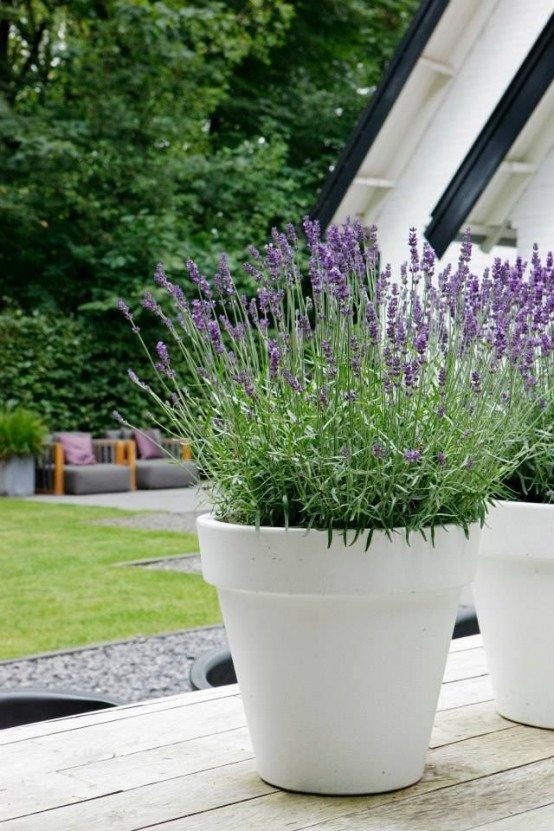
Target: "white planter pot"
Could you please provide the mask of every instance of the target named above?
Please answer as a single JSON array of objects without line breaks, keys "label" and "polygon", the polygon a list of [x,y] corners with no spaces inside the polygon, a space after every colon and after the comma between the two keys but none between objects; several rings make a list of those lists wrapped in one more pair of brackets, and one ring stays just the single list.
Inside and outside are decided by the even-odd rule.
[{"label": "white planter pot", "polygon": [[35,492],[35,465],[33,456],[13,456],[4,461],[0,461],[0,495],[4,495],[12,497],[21,497],[31,495]]},{"label": "white planter pot", "polygon": [[498,502],[487,517],[487,526],[482,531],[477,573],[473,589],[478,618],[498,712],[511,720],[535,726],[554,729],[554,506],[513,502]]},{"label": "white planter pot", "polygon": [[437,530],[435,548],[415,534],[407,545],[403,534],[394,535],[392,543],[383,532],[376,532],[367,553],[364,538],[347,547],[337,532],[329,549],[327,533],[294,529],[246,527],[219,522],[207,515],[197,519],[204,579],[217,587],[260,776],[269,783],[289,790],[325,794],[360,794],[386,791],[408,786],[421,778],[462,585],[473,579],[478,545],[479,528],[466,539],[459,528]]}]

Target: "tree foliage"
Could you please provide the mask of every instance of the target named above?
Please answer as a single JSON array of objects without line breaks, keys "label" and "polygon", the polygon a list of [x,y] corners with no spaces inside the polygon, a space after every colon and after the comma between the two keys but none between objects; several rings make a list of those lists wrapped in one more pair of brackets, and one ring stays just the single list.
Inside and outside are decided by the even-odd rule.
[{"label": "tree foliage", "polygon": [[143,0],[73,0],[67,3],[30,0],[20,6],[3,3],[4,32],[0,82],[3,91],[0,136],[0,164],[4,172],[0,234],[7,244],[3,249],[4,292],[22,294],[24,302],[75,307],[85,302],[111,296],[112,290],[125,291],[159,259],[183,258],[185,240],[191,235],[189,186],[195,158],[207,152],[210,115],[225,96],[233,68],[250,53],[263,61],[282,37],[292,8],[283,0],[268,3],[250,0],[243,4],[217,2],[189,4]]},{"label": "tree foliage", "polygon": [[[78,325],[94,345],[106,344],[92,359],[109,363],[117,353],[123,384],[132,346],[123,327],[116,336],[111,311],[119,295],[133,301],[147,284],[158,260],[178,279],[186,257],[193,256],[208,271],[224,249],[235,263],[243,258],[248,242],[263,245],[271,226],[300,219],[315,202],[318,191],[417,5],[417,0],[317,0],[100,0],[0,0],[0,307],[18,305],[28,317],[37,310],[62,332]],[[75,401],[52,411],[53,417],[85,425],[97,412]],[[50,394],[50,401],[64,401],[53,374]],[[91,389],[100,394],[95,385],[103,370],[100,362],[91,373]],[[7,386],[2,397],[12,396],[14,387]]]}]

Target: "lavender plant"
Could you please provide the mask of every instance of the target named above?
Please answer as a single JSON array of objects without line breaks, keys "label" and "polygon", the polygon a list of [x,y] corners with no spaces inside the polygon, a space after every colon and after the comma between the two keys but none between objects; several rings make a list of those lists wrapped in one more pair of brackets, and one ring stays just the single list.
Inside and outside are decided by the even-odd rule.
[{"label": "lavender plant", "polygon": [[[543,359],[536,364],[535,405],[520,448],[519,462],[506,481],[507,496],[518,501],[545,503],[554,503],[554,374],[551,361],[545,359],[551,354],[551,343],[546,332],[542,336]],[[533,273],[532,281],[536,291],[542,295],[543,312],[548,319],[554,305],[554,258],[552,251],[548,253],[544,262],[540,258],[537,246],[535,245],[530,266]],[[517,265],[522,270],[525,266],[520,260]]]},{"label": "lavender plant", "polygon": [[[449,266],[437,275],[433,250],[424,242],[421,253],[414,229],[409,234],[409,258],[395,281],[389,267],[379,272],[376,230],[365,231],[358,223],[330,227],[324,240],[316,223],[304,220],[306,255],[292,225],[284,233],[274,232],[263,253],[252,247],[246,269],[256,287],[250,298],[237,292],[224,255],[211,284],[191,260],[186,265],[197,295],[191,302],[159,265],[155,277],[157,289],[146,294],[142,304],[167,326],[167,342],[158,342],[151,358],[158,384],[154,389],[130,371],[130,376],[156,404],[164,427],[193,444],[194,452],[209,481],[216,517],[229,522],[365,532],[369,543],[374,529],[432,532],[436,526],[455,524],[466,530],[472,522],[483,521],[489,502],[523,455],[523,440],[537,406],[537,366],[549,359],[553,344],[550,329],[553,295],[543,287],[544,270],[497,262],[479,278],[470,271],[471,242],[466,238],[456,267]],[[118,304],[148,354],[148,348],[126,303]],[[184,388],[176,370],[178,354],[193,381]]]}]

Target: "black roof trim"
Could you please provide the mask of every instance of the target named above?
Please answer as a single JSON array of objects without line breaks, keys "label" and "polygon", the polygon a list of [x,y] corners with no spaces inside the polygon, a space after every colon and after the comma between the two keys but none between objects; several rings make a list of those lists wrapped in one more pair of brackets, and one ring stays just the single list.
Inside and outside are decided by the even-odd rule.
[{"label": "black roof trim", "polygon": [[473,208],[554,78],[554,15],[552,15],[526,58],[432,212],[432,219],[424,233],[439,258],[443,255],[447,247],[454,239]]},{"label": "black roof trim", "polygon": [[409,27],[396,50],[383,77],[344,149],[333,171],[325,182],[316,205],[311,213],[311,219],[318,219],[323,227],[328,225],[357,173],[369,149],[374,141],[442,15],[450,0],[422,0],[420,5]]}]

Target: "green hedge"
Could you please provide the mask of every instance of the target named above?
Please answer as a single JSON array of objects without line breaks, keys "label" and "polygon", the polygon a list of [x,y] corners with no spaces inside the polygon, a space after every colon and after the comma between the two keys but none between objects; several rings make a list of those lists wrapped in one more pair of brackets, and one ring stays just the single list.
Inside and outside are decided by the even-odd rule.
[{"label": "green hedge", "polygon": [[138,350],[138,344],[118,314],[94,317],[65,317],[38,312],[28,315],[17,309],[7,309],[0,312],[0,405],[32,408],[42,416],[50,430],[86,430],[98,435],[117,425],[112,414],[116,408],[135,424],[144,423],[147,404],[145,397],[127,378],[127,370],[130,366],[140,373],[144,370],[143,359]]}]

